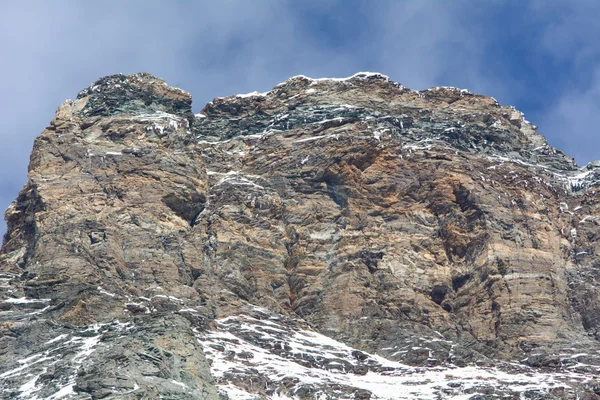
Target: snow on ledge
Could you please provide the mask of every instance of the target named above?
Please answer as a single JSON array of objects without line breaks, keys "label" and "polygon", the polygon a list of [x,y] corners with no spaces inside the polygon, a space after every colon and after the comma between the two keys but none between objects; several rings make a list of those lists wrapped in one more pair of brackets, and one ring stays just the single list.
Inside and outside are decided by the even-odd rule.
[{"label": "snow on ledge", "polygon": [[256,91],[253,92],[244,94],[238,94],[234,96],[237,97],[242,98],[255,97],[262,97],[266,96],[269,92],[266,92],[260,93]]},{"label": "snow on ledge", "polygon": [[51,301],[51,299],[30,299],[23,297],[21,298],[11,298],[4,300],[7,303],[19,304],[38,303],[43,303]]},{"label": "snow on ledge", "polygon": [[304,75],[297,75],[290,78],[284,82],[276,86],[280,86],[291,80],[300,78],[308,80],[314,83],[331,81],[336,82],[342,82],[347,81],[353,79],[367,79],[373,77],[383,79],[390,82],[390,78],[386,75],[376,72],[359,72],[351,76],[342,78],[311,78]]}]

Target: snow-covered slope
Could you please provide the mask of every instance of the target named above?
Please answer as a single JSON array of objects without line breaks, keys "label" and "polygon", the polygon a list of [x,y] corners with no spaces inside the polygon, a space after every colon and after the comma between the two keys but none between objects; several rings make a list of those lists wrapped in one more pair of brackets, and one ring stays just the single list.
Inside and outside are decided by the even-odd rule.
[{"label": "snow-covered slope", "polygon": [[573,386],[593,382],[600,369],[596,366],[586,372],[579,372],[585,364],[577,361],[588,354],[565,355],[565,365],[560,373],[545,373],[517,363],[500,362],[494,367],[465,366],[413,367],[355,349],[303,326],[288,318],[254,307],[254,314],[233,316],[216,320],[216,330],[198,334],[198,338],[212,364],[211,370],[220,391],[232,400],[279,399],[380,399],[384,400],[417,399],[472,399],[481,394],[496,398],[529,398],[534,392],[536,397],[541,393],[567,394]]}]

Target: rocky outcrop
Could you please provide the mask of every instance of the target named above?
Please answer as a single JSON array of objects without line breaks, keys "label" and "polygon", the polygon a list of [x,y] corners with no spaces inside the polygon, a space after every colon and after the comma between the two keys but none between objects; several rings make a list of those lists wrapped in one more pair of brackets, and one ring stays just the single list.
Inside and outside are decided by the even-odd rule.
[{"label": "rocky outcrop", "polygon": [[594,398],[600,390],[595,378],[600,368],[597,221],[599,170],[593,162],[581,171],[567,155],[551,147],[521,113],[490,98],[453,88],[412,91],[380,74],[360,73],[345,79],[292,78],[267,92],[213,99],[197,116],[191,112],[191,95],[147,74],[119,75],[103,78],[60,107],[49,127],[35,140],[27,184],[6,213],[8,229],[1,252],[0,377],[3,398],[298,398],[302,399],[449,398],[470,395],[474,398]]}]

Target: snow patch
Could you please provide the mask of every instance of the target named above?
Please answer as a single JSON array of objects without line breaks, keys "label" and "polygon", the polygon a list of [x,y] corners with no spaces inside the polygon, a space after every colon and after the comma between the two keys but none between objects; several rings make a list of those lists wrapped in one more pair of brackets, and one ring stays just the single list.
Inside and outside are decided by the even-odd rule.
[{"label": "snow patch", "polygon": [[335,232],[330,230],[326,230],[328,231],[315,232],[311,232],[309,235],[311,239],[316,240],[330,240]]},{"label": "snow patch", "polygon": [[339,134],[329,134],[327,135],[321,135],[307,138],[298,140],[297,140],[293,143],[303,143],[317,140],[325,138],[333,138],[337,140],[339,139]]},{"label": "snow patch", "polygon": [[253,182],[247,178],[242,175],[239,171],[228,171],[225,175],[218,183],[213,186],[216,187],[225,184],[244,186],[251,186],[263,190],[266,188]]}]

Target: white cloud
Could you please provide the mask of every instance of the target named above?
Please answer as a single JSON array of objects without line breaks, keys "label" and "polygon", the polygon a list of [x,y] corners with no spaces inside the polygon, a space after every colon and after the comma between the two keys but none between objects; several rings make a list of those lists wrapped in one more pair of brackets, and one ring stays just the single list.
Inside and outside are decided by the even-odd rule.
[{"label": "white cloud", "polygon": [[581,166],[593,160],[600,158],[600,137],[598,129],[598,119],[600,115],[600,67],[595,69],[593,75],[586,88],[568,91],[562,94],[554,105],[545,113],[541,123],[546,133],[556,139],[556,145],[568,154],[574,157]]},{"label": "white cloud", "polygon": [[395,77],[410,87],[421,89],[435,85],[462,86],[478,92],[483,92],[500,97],[504,89],[494,81],[493,77],[484,75],[481,67],[486,45],[481,24],[481,9],[473,6],[472,2],[458,1],[454,2],[420,1],[418,2],[399,2],[389,3],[389,7],[380,8],[374,16],[373,25],[379,27],[379,31],[374,35],[383,39],[374,43],[382,65],[386,66]]},{"label": "white cloud", "polygon": [[544,49],[558,59],[570,61],[580,65],[599,55],[600,49],[596,40],[600,31],[600,22],[598,18],[600,14],[600,3],[595,0],[561,1],[536,0],[532,3],[532,13],[540,26],[540,42]]},{"label": "white cloud", "polygon": [[[597,39],[600,35],[600,3],[593,0],[583,0],[575,2],[537,0],[531,4],[536,17],[535,23],[539,25],[541,50],[550,56],[554,62],[564,65],[563,69],[569,79],[555,79],[561,82],[558,97],[546,99],[548,106],[543,110],[539,124],[541,132],[551,138],[554,145],[574,157],[580,165],[600,158],[600,137],[597,131],[597,120],[600,113],[600,68],[596,66],[600,60],[600,47]],[[549,86],[555,83],[549,81]]]}]

